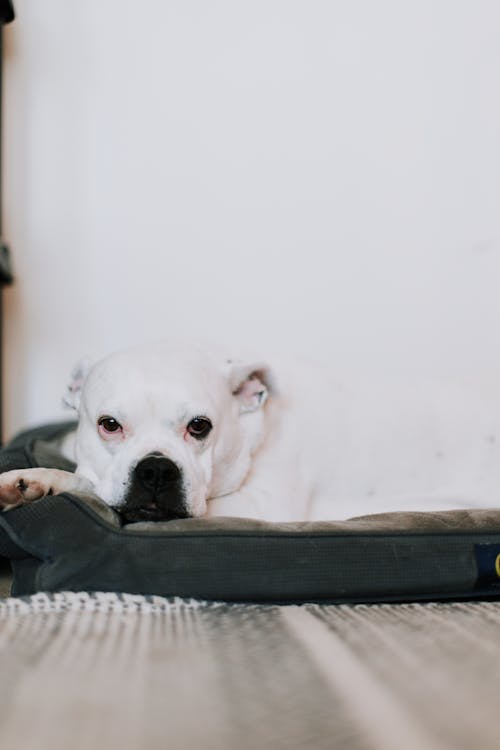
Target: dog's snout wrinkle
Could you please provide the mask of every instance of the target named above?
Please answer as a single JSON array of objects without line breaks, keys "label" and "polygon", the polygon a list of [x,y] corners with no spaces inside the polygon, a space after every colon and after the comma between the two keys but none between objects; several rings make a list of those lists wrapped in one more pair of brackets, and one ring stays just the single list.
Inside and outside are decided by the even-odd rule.
[{"label": "dog's snout wrinkle", "polygon": [[167,488],[173,483],[179,480],[181,475],[179,467],[172,461],[164,455],[157,453],[152,453],[140,460],[135,469],[134,473],[137,480],[145,489],[158,492]]}]

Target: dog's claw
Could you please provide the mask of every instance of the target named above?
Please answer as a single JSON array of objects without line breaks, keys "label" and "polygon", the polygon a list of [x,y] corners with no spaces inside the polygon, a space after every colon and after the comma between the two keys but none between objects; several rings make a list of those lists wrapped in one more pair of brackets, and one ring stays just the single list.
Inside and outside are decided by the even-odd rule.
[{"label": "dog's claw", "polygon": [[20,478],[17,483],[16,487],[21,493],[22,494],[26,491],[28,486],[24,479]]},{"label": "dog's claw", "polygon": [[44,496],[50,492],[51,488],[45,488],[42,482],[35,479],[27,479],[25,475],[20,476],[18,471],[10,471],[0,475],[0,509],[5,511],[26,503],[32,502]]}]

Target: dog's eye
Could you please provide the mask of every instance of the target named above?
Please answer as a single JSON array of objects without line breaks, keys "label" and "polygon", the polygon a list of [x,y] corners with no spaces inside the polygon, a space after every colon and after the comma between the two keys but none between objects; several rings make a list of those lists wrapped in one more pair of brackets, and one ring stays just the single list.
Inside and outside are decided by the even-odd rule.
[{"label": "dog's eye", "polygon": [[187,429],[188,433],[197,439],[202,439],[206,437],[212,429],[212,425],[211,421],[207,418],[203,417],[196,417],[187,425]]},{"label": "dog's eye", "polygon": [[122,428],[121,424],[117,420],[110,416],[103,416],[98,419],[98,424],[101,429],[106,433],[115,433],[121,430]]}]

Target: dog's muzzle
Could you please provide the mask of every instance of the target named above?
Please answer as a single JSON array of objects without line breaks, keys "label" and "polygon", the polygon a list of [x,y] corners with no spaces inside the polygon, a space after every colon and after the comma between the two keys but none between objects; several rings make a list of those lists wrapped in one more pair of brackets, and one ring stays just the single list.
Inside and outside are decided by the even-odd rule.
[{"label": "dog's muzzle", "polygon": [[185,504],[185,497],[183,488],[182,473],[179,467],[167,457],[159,453],[151,453],[142,458],[133,469],[124,505],[120,508],[120,512],[126,522],[149,521],[164,521],[189,517]]}]

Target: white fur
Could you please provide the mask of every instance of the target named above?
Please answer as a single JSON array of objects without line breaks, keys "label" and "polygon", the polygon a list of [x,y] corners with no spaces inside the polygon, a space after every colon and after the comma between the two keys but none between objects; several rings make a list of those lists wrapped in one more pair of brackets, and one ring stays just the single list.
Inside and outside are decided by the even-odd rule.
[{"label": "white fur", "polygon": [[[442,382],[340,382],[329,372],[293,362],[273,362],[272,367],[246,360],[231,362],[208,350],[159,344],[142,347],[111,355],[91,369],[84,381],[79,404],[79,424],[76,440],[77,473],[74,481],[93,490],[109,504],[118,508],[123,504],[132,467],[147,453],[158,450],[182,467],[189,511],[193,515],[221,515],[251,517],[274,521],[338,519],[371,513],[399,510],[436,510],[457,507],[500,507],[500,399],[496,391],[486,394]],[[125,437],[117,442],[103,440],[96,427],[101,414],[112,415],[125,426]],[[211,419],[215,428],[204,442],[186,439],[185,428],[190,419],[202,415]]]},{"label": "white fur", "polygon": [[[157,344],[133,349],[111,355],[91,369],[82,390],[76,446],[77,474],[91,481],[96,491],[110,506],[121,507],[126,493],[132,469],[146,454],[157,451],[167,456],[183,470],[188,511],[193,515],[200,516],[207,513],[207,500],[234,492],[242,486],[249,471],[252,458],[261,439],[264,417],[263,407],[265,400],[245,386],[246,378],[264,366],[257,364],[229,363],[200,347],[181,348],[167,344]],[[112,415],[124,426],[125,438],[117,442],[103,440],[96,429],[97,420],[102,414]],[[185,430],[188,422],[196,416],[209,417],[214,428],[206,440],[186,439]]]},{"label": "white fur", "polygon": [[208,515],[250,516],[274,521],[329,520],[390,511],[425,511],[480,507],[500,507],[500,393],[481,393],[446,382],[416,380],[412,385],[406,381],[339,381],[330,372],[306,367],[285,368],[275,373],[282,392],[266,406],[265,440],[253,460],[252,470],[240,491],[227,497],[214,499],[208,505]]}]

